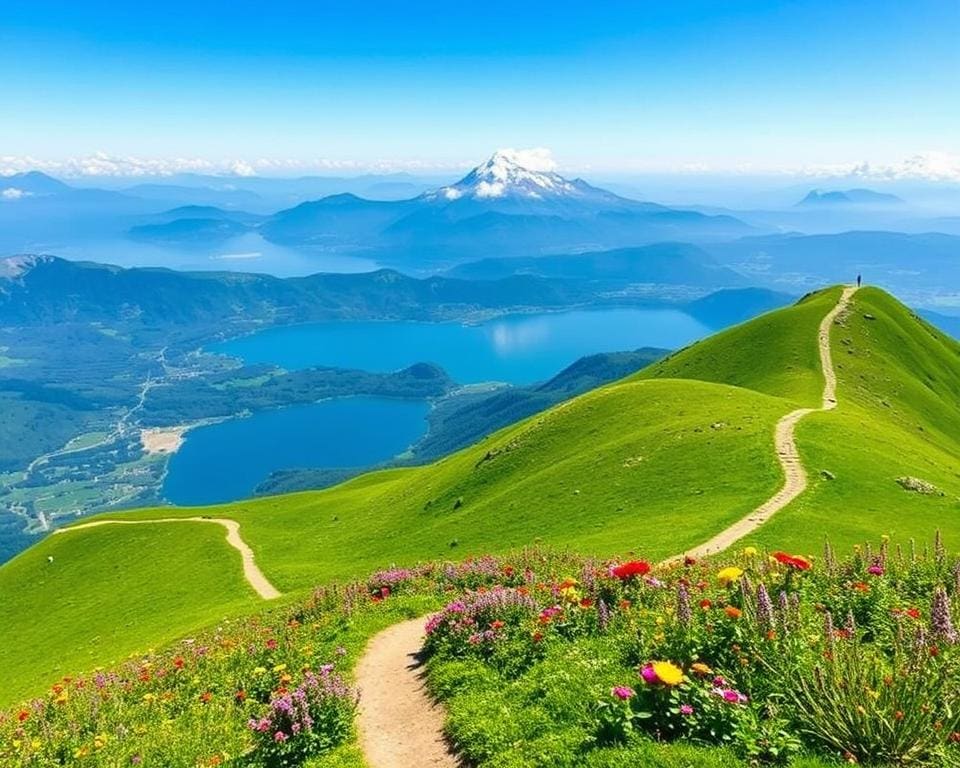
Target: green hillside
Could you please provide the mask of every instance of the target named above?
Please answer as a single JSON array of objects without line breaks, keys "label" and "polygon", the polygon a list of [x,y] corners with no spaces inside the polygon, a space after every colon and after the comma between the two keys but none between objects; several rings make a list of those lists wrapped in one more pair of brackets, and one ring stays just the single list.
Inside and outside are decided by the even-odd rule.
[{"label": "green hillside", "polygon": [[[201,514],[235,518],[266,576],[283,592],[300,592],[317,583],[361,575],[388,564],[511,550],[534,541],[598,555],[635,551],[655,561],[700,543],[753,510],[782,484],[782,474],[772,448],[776,420],[800,405],[817,405],[823,385],[816,345],[817,326],[841,294],[835,287],[689,347],[633,377],[586,394],[498,432],[474,446],[425,467],[373,473],[323,491],[260,499],[201,510]],[[950,547],[960,545],[960,537],[949,532],[958,514],[960,435],[960,349],[883,292],[866,289],[855,296],[852,310],[832,332],[833,357],[839,378],[839,409],[801,421],[797,439],[812,482],[806,494],[762,528],[756,537],[773,547],[815,552],[826,533],[840,545],[886,532],[901,540],[944,527]],[[58,670],[91,666],[140,650],[244,607],[253,599],[239,576],[238,557],[221,544],[222,531],[188,523],[145,527],[100,528],[51,538],[0,569],[0,594],[17,596],[0,617],[0,648],[11,649],[28,633],[43,649],[0,665],[0,698],[48,683]],[[84,560],[84,571],[69,578],[74,601],[91,606],[99,618],[53,608],[38,616],[34,607],[56,605],[50,581],[38,577],[52,552],[56,567],[65,556]],[[945,496],[905,492],[895,480],[909,474],[942,488]],[[122,514],[136,519],[198,515],[197,510],[164,508]],[[143,556],[147,539],[166,550]],[[201,555],[197,550],[204,541],[214,550]],[[178,598],[163,593],[176,584]]]},{"label": "green hillside", "polygon": [[[757,540],[790,548],[818,548],[813,532],[828,535],[835,542],[844,546],[883,533],[904,544],[911,538],[927,541],[930,531],[939,526],[951,548],[960,547],[960,407],[960,345],[906,309],[892,297],[878,289],[866,288],[854,295],[850,311],[832,335],[833,360],[838,374],[838,409],[827,414],[813,414],[798,426],[798,442],[812,481],[809,491],[760,530]],[[926,493],[906,491],[895,481],[910,476],[934,485],[937,491]]]},{"label": "green hillside", "polygon": [[181,525],[107,526],[52,536],[0,568],[0,706],[24,698],[59,677],[121,660],[127,654],[156,647],[226,615],[256,609],[259,601],[242,577],[239,554],[227,546],[220,526],[186,523]]}]

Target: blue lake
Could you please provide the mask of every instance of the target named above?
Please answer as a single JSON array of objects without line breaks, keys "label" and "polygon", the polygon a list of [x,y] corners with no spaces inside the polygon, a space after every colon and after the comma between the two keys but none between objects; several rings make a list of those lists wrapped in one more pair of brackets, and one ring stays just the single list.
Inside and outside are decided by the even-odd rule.
[{"label": "blue lake", "polygon": [[[366,322],[323,323],[273,328],[210,346],[208,350],[236,356],[248,363],[272,363],[291,370],[315,366],[347,367],[373,371],[393,371],[422,361],[440,364],[459,384],[495,381],[523,384],[546,380],[585,354],[650,347],[678,348],[710,333],[708,328],[684,313],[665,310],[614,309],[507,317],[472,326],[454,323]],[[275,470],[295,468],[336,468],[369,466],[390,459],[418,440],[426,430],[427,403],[358,397],[278,409],[193,430],[170,462],[162,495],[176,504],[193,505],[244,499]]]},{"label": "blue lake", "polygon": [[435,362],[460,384],[494,381],[523,384],[546,380],[581,357],[592,353],[631,350],[646,346],[676,349],[711,333],[710,329],[683,312],[669,310],[612,309],[511,316],[471,326],[453,323],[369,322],[320,323],[272,328],[210,346],[208,350],[237,357],[248,363],[272,363],[290,370],[319,366],[333,366],[382,372],[398,370],[417,362]]},{"label": "blue lake", "polygon": [[163,496],[174,503],[184,505],[208,504],[236,500],[251,496],[256,486],[275,470],[295,468],[336,468],[368,466],[388,459],[403,451],[423,434],[428,406],[426,402],[357,397],[339,399],[258,412],[248,418],[230,420],[191,431],[177,453],[172,456],[163,489]]}]

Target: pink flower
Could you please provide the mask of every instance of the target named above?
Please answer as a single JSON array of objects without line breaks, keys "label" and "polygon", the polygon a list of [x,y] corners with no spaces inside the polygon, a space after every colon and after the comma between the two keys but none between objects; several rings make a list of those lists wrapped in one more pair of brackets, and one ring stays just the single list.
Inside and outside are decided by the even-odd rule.
[{"label": "pink flower", "polygon": [[280,743],[284,742],[288,740],[288,736],[282,731],[277,731],[274,735],[274,742]]},{"label": "pink flower", "polygon": [[874,564],[869,566],[867,570],[868,573],[875,576],[881,576],[884,574],[884,570],[882,566],[878,564]]},{"label": "pink flower", "polygon": [[682,704],[679,709],[681,715],[686,716],[690,716],[694,714],[694,709],[691,705],[687,704]]},{"label": "pink flower", "polygon": [[644,681],[649,684],[654,684],[659,681],[653,668],[652,664],[646,664],[641,670],[641,676]]},{"label": "pink flower", "polygon": [[633,697],[634,691],[630,687],[624,686],[616,686],[611,690],[612,695],[622,701],[628,700]]}]

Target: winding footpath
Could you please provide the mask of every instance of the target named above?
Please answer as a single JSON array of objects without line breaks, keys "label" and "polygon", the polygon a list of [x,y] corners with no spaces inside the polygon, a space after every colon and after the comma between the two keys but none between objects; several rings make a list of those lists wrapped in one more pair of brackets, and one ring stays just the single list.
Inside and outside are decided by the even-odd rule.
[{"label": "winding footpath", "polygon": [[750,514],[722,531],[706,542],[693,549],[668,560],[665,564],[676,562],[687,556],[698,558],[718,553],[753,531],[794,500],[807,489],[807,475],[800,458],[795,439],[795,427],[800,420],[811,413],[828,411],[836,408],[836,376],[830,348],[830,331],[837,318],[846,310],[857,287],[848,286],[844,288],[838,303],[821,321],[818,332],[818,346],[824,380],[821,408],[803,408],[792,411],[779,420],[775,429],[775,449],[785,477],[783,485],[779,491]]},{"label": "winding footpath", "polygon": [[137,520],[97,520],[55,530],[56,535],[82,529],[110,525],[124,525],[189,522],[198,522],[219,524],[227,530],[226,541],[241,554],[244,578],[262,599],[269,600],[279,597],[281,593],[272,585],[257,565],[252,549],[241,537],[239,523],[233,519],[202,517],[185,517],[181,518],[164,518]]},{"label": "winding footpath", "polygon": [[[397,624],[376,635],[370,642],[356,669],[356,681],[361,693],[358,723],[360,743],[369,768],[457,768],[464,765],[443,736],[443,708],[432,699],[426,689],[419,660],[423,639],[423,618],[418,618]],[[799,455],[794,436],[796,424],[809,413],[831,410],[836,407],[836,377],[830,349],[830,331],[838,316],[845,311],[856,287],[845,287],[837,304],[821,321],[818,332],[818,345],[824,382],[821,408],[803,408],[792,411],[778,421],[775,431],[775,447],[785,478],[782,488],[754,511],[701,545],[662,563],[671,564],[688,556],[697,557],[718,553],[751,532],[799,496],[807,488],[807,476]]]}]

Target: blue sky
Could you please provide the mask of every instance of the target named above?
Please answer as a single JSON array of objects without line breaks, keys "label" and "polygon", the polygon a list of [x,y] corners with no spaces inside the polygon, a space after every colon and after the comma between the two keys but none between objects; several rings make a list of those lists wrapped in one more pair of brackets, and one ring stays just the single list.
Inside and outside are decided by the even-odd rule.
[{"label": "blue sky", "polygon": [[960,4],[957,0],[777,2],[566,2],[324,2],[108,2],[104,0],[4,0],[0,9],[0,79],[4,118],[0,123],[0,155],[55,160],[92,155],[291,161],[308,167],[322,159],[351,166],[450,167],[480,159],[496,147],[549,147],[563,167],[582,169],[777,168],[852,162],[893,163],[920,152],[960,154]]}]

